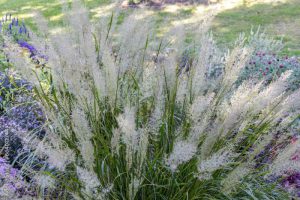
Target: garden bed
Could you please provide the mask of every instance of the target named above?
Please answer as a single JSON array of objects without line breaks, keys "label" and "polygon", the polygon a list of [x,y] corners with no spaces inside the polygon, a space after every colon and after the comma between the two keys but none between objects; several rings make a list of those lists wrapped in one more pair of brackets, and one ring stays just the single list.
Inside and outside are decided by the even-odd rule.
[{"label": "garden bed", "polygon": [[[70,31],[58,36],[44,33],[49,36],[47,45],[35,45],[39,42],[19,19],[7,14],[1,25],[3,58],[1,63],[6,69],[0,76],[0,101],[1,105],[0,128],[0,145],[2,149],[0,161],[1,197],[16,199],[34,198],[65,199],[259,199],[286,199],[299,197],[300,169],[299,143],[300,119],[300,63],[296,57],[279,55],[282,43],[257,32],[246,38],[239,38],[233,50],[225,52],[217,46],[210,34],[206,32],[194,33],[202,36],[186,48],[185,37],[178,31],[172,32],[157,45],[150,36],[147,26],[143,27],[134,14],[122,23],[121,28],[116,30],[118,16],[113,15],[97,29],[92,29],[93,25],[89,23],[88,13],[78,1],[72,6],[70,21],[66,25]],[[110,32],[123,30],[117,38]]]}]

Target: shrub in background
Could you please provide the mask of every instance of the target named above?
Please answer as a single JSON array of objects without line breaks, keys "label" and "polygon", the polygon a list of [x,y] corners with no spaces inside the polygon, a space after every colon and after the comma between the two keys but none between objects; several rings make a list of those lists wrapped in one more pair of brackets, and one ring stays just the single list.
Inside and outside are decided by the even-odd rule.
[{"label": "shrub in background", "polygon": [[252,57],[241,74],[239,80],[240,82],[244,80],[249,79],[260,81],[261,80],[265,80],[265,84],[268,84],[274,80],[278,79],[283,73],[289,70],[293,71],[289,79],[290,82],[289,89],[294,90],[298,89],[300,85],[300,63],[296,57],[289,57],[287,56],[281,57],[275,54],[271,54],[263,52],[256,52]]}]

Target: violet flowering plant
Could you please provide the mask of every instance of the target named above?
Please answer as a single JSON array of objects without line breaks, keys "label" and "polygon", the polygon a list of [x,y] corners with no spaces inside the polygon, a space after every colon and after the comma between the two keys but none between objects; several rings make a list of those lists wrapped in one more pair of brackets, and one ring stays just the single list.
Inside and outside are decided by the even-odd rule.
[{"label": "violet flowering plant", "polygon": [[[32,155],[32,151],[34,151],[36,147],[36,143],[38,143],[43,137],[45,132],[42,125],[37,123],[37,119],[35,114],[33,119],[29,119],[32,117],[32,114],[28,114],[25,112],[29,110],[20,110],[19,116],[4,115],[0,116],[0,148],[3,149],[7,145],[9,146],[9,150],[5,150],[5,154],[7,157],[7,161],[14,167],[19,169],[28,167],[28,163],[34,163],[34,169],[37,169],[38,166],[42,166],[45,164],[43,160],[37,159]],[[19,118],[21,115],[24,119]],[[34,127],[33,126],[30,124],[34,124]],[[8,134],[5,132],[9,131]],[[32,128],[36,128],[37,129],[32,129]]]},{"label": "violet flowering plant", "polygon": [[30,58],[32,62],[36,64],[36,67],[45,67],[46,64],[48,60],[48,56],[41,53],[31,44],[29,42],[22,40],[18,40],[17,42],[19,45],[21,47],[25,49],[26,49],[29,54],[29,58]]},{"label": "violet flowering plant", "polygon": [[41,108],[38,103],[37,103],[29,96],[19,96],[16,101],[19,102],[14,106],[7,111],[7,115],[14,119],[20,127],[29,131],[35,130],[34,131],[38,132],[41,137],[45,134],[45,131],[41,130],[43,125],[45,122],[45,117],[43,112]]},{"label": "violet flowering plant", "polygon": [[[25,137],[21,137],[26,134],[26,130],[21,128],[18,124],[19,123],[15,120],[9,117],[3,115],[1,116],[0,117],[0,148],[4,148],[6,146],[4,145],[9,145],[9,150],[5,150],[5,154],[6,158],[9,163],[13,163],[18,155],[18,153],[23,147],[23,143],[22,139]],[[9,131],[7,135],[6,132]],[[14,167],[16,166],[15,164]]]},{"label": "violet flowering plant", "polygon": [[20,22],[21,21],[17,18],[12,18],[11,20],[7,21],[3,21],[1,27],[2,25],[2,32],[7,33],[13,37],[15,41],[21,40],[25,40],[25,41],[29,40],[30,36],[29,30],[28,30],[27,26],[26,26],[24,21]]},{"label": "violet flowering plant", "polygon": [[0,103],[1,107],[0,118],[0,149],[4,144],[4,136],[3,131],[9,129],[11,132],[12,141],[10,145],[11,145],[10,161],[14,160],[18,155],[19,150],[23,149],[23,148],[27,149],[26,144],[24,147],[25,136],[29,133],[34,133],[35,137],[42,138],[45,133],[43,127],[45,120],[44,114],[41,108],[37,102],[33,98],[33,87],[26,80],[20,79],[17,75],[12,72],[7,70],[5,73],[0,72]]},{"label": "violet flowering plant", "polygon": [[46,62],[48,61],[48,56],[41,53],[30,43],[30,34],[29,29],[25,24],[24,19],[21,23],[18,18],[12,18],[11,14],[8,14],[1,20],[0,25],[0,33],[1,33],[5,34],[13,38],[14,41],[19,44],[20,48],[21,47],[29,53],[29,57],[37,66],[41,66],[44,67]]},{"label": "violet flowering plant", "polygon": [[21,199],[31,197],[31,199],[36,196],[36,192],[33,189],[35,188],[25,181],[21,175],[21,171],[15,168],[14,168],[10,165],[7,162],[4,158],[0,157],[0,180],[1,178],[0,187],[0,195],[1,199],[7,197],[5,198],[16,199]]},{"label": "violet flowering plant", "polygon": [[9,119],[13,119],[14,123],[23,130],[30,132],[34,132],[37,137],[41,138],[45,135],[45,131],[43,128],[45,121],[45,117],[41,107],[33,98],[33,89],[32,85],[27,82],[11,72],[7,70],[4,74],[0,72],[0,97],[1,115],[5,115],[5,117]]},{"label": "violet flowering plant", "polygon": [[[9,150],[7,156],[7,161],[0,157],[0,180],[2,181],[0,185],[0,197],[7,197],[13,199],[21,199],[26,198],[31,199],[35,199],[36,194],[34,182],[31,181],[32,177],[22,173],[19,169],[26,166],[29,158],[30,158],[30,163],[34,163],[35,166],[43,166],[42,160],[37,160],[31,156],[32,152],[36,147],[33,143],[42,139],[45,133],[43,129],[45,118],[41,108],[33,98],[32,93],[33,87],[26,81],[19,78],[15,74],[10,71],[6,71],[5,73],[0,73],[0,85],[1,91],[0,102],[3,110],[0,114],[0,148],[4,148],[7,143],[9,146]],[[5,134],[7,130],[9,130],[9,135]],[[30,183],[25,181],[25,176],[27,181],[31,180]],[[8,176],[7,171],[11,171]]]},{"label": "violet flowering plant", "polygon": [[300,172],[295,172],[297,173],[293,173],[288,176],[287,177],[283,179],[282,183],[283,187],[293,193],[295,196],[300,197]]}]

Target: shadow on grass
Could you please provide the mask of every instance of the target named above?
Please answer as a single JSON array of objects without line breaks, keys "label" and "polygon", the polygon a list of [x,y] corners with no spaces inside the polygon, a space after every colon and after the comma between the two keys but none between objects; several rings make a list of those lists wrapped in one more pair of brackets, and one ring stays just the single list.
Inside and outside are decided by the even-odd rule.
[{"label": "shadow on grass", "polygon": [[[277,38],[282,38],[286,45],[284,52],[286,54],[293,55],[300,55],[300,0],[292,0],[287,3],[283,3],[276,5],[272,3],[259,4],[255,4],[249,7],[245,5],[233,8],[229,10],[223,11],[217,15],[213,23],[212,29],[220,45],[221,44],[228,45],[234,41],[241,32],[250,33],[251,28],[256,29],[260,26],[262,30],[264,30],[269,34]],[[36,29],[33,12],[35,10],[42,13],[49,21],[50,28],[63,26],[63,21],[64,17],[61,11],[61,5],[59,0],[30,0],[26,1],[22,0],[13,0],[9,1],[5,0],[0,0],[0,14],[4,14],[10,12],[19,17],[24,18],[26,23],[34,30]],[[172,26],[173,22],[181,22],[191,27],[197,23],[197,20],[193,20],[199,16],[194,16],[196,6],[177,6],[177,10],[171,11],[164,9],[155,11],[152,15],[158,33],[163,32]],[[103,15],[102,7],[110,4],[110,0],[84,0],[86,7],[91,10],[90,17],[96,20]],[[121,24],[126,17],[131,13],[131,9],[123,9],[118,19],[118,24]],[[107,12],[112,13],[109,9]]]},{"label": "shadow on grass", "polygon": [[[14,0],[8,1],[4,0],[0,0],[0,15],[4,15],[7,13],[11,13],[15,16],[19,16],[19,18],[25,19],[26,23],[30,25],[33,29],[35,29],[33,12],[36,11],[42,13],[45,18],[49,20],[49,26],[52,27],[59,26],[63,25],[63,21],[62,8],[60,1],[61,0],[26,0],[28,1],[20,0]],[[106,4],[110,1],[108,0],[84,0],[85,5],[90,9],[94,8],[100,5]]]},{"label": "shadow on grass", "polygon": [[300,55],[300,0],[293,0],[286,3],[273,4],[273,3],[258,4],[248,7],[244,5],[239,7],[222,12],[216,16],[215,20],[214,20],[212,29],[217,39],[220,44],[225,44],[232,43],[237,37],[241,32],[250,33],[251,29],[255,30],[260,26],[262,30],[278,39],[282,37],[286,47],[283,51],[283,53],[291,55]]}]

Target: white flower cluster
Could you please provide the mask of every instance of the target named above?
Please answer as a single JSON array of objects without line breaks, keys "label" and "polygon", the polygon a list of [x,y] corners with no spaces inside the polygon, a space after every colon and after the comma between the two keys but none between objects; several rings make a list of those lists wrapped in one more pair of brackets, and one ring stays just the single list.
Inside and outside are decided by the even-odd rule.
[{"label": "white flower cluster", "polygon": [[233,153],[234,152],[223,150],[221,150],[213,155],[207,159],[203,160],[199,160],[198,169],[199,174],[198,178],[201,179],[209,179],[213,178],[211,176],[213,172],[217,170],[227,166],[232,162],[233,158],[237,156],[237,154]]},{"label": "white flower cluster", "polygon": [[186,141],[180,140],[176,142],[175,142],[172,153],[168,156],[165,161],[167,166],[169,167],[172,172],[174,172],[177,170],[178,166],[189,161],[190,160],[194,157],[197,151],[197,145],[194,143],[193,143]]}]

